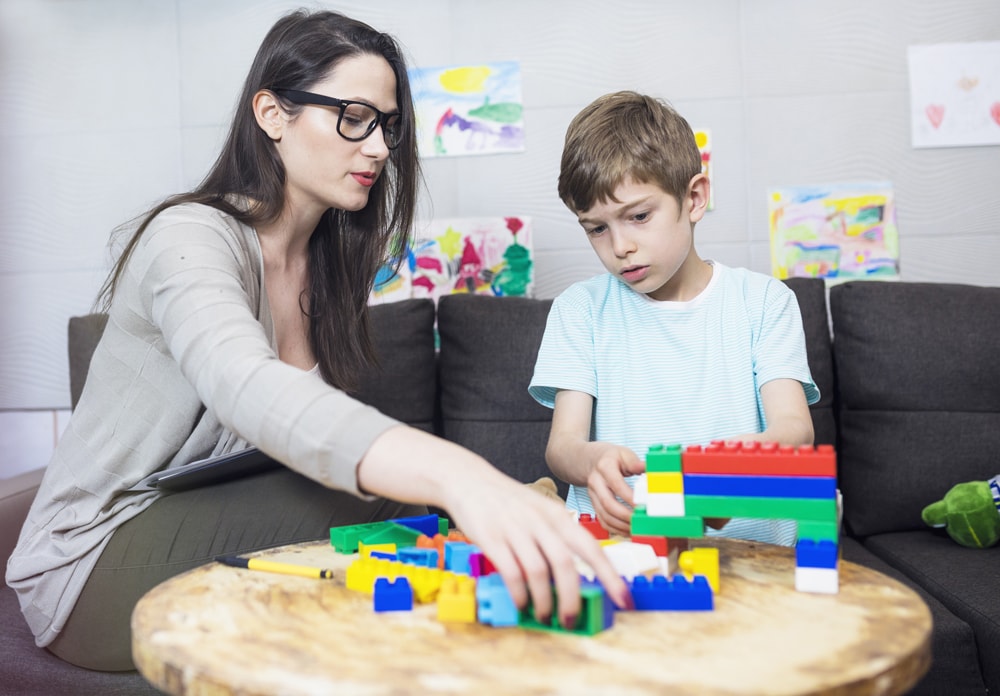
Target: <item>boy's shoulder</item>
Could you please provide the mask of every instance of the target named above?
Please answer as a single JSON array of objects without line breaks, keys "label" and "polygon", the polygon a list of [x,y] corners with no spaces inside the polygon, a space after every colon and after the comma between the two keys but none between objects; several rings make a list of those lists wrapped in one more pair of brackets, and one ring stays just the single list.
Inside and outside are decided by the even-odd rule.
[{"label": "boy's shoulder", "polygon": [[584,305],[603,304],[608,298],[617,296],[624,292],[631,292],[625,286],[609,273],[603,273],[587,279],[573,283],[557,296],[555,301],[564,304]]},{"label": "boy's shoulder", "polygon": [[747,301],[758,300],[763,300],[768,297],[777,294],[792,293],[791,289],[785,284],[772,276],[742,267],[729,267],[716,263],[716,269],[719,274],[721,283],[730,289],[740,293]]}]

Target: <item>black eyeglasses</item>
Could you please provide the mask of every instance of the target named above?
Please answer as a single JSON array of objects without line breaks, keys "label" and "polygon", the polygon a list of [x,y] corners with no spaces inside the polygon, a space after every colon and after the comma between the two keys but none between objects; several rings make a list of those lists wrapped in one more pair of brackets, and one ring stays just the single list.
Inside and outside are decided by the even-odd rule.
[{"label": "black eyeglasses", "polygon": [[273,88],[270,90],[296,104],[330,106],[339,109],[337,128],[339,135],[349,141],[357,142],[365,139],[375,130],[376,126],[381,125],[386,146],[390,149],[395,149],[400,143],[402,136],[401,114],[397,113],[386,114],[366,103],[348,100],[344,100],[304,91],[281,88]]}]

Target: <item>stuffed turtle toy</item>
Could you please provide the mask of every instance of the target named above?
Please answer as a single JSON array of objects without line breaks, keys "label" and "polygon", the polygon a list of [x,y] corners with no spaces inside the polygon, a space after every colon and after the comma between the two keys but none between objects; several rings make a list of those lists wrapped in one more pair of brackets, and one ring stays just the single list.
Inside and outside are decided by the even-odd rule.
[{"label": "stuffed turtle toy", "polygon": [[949,536],[960,545],[972,548],[987,548],[1000,541],[1000,474],[987,481],[975,481],[960,483],[954,486],[945,494],[944,498],[925,507],[922,512],[922,518],[925,523],[935,528],[944,528]]}]

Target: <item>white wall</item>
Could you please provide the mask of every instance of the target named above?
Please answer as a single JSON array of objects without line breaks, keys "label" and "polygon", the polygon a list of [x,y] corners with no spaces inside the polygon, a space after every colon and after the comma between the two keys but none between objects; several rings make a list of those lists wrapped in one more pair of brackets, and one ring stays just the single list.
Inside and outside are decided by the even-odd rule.
[{"label": "white wall", "polygon": [[769,273],[766,189],[775,185],[869,179],[893,181],[897,195],[903,280],[1000,284],[1000,147],[922,150],[910,149],[906,48],[909,44],[1000,40],[1000,3],[995,0],[669,0],[370,0],[366,2],[295,3],[282,0],[0,0],[0,288],[0,477],[45,464],[69,403],[65,324],[70,316],[87,312],[108,265],[107,240],[111,229],[167,195],[194,186],[212,161],[242,80],[261,37],[280,14],[304,4],[339,9],[398,36],[414,64],[429,66],[504,60],[521,61],[528,151],[520,154],[429,160],[425,165],[427,184],[422,216],[530,215],[534,222],[537,295],[547,297],[600,269],[581,232],[554,193],[563,133],[573,114],[599,94],[628,87],[668,98],[694,125],[712,129],[716,208],[696,230],[702,255]]}]

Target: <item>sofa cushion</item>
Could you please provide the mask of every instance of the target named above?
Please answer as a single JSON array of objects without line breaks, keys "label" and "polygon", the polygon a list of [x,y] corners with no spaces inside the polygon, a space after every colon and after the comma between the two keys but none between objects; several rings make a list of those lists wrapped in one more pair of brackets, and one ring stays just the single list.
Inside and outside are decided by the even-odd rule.
[{"label": "sofa cushion", "polygon": [[982,675],[990,693],[1000,694],[1000,574],[1000,546],[984,549],[970,549],[957,545],[941,530],[925,530],[916,532],[903,532],[875,535],[864,540],[865,547],[905,574],[943,604],[949,610],[972,627],[975,633]]},{"label": "sofa cushion", "polygon": [[908,696],[936,696],[940,694],[985,696],[986,689],[976,655],[976,640],[972,627],[950,611],[937,599],[915,581],[874,554],[858,541],[845,536],[840,540],[843,559],[878,571],[902,583],[915,591],[927,605],[931,612],[933,627],[931,639],[932,665],[927,673]]},{"label": "sofa cushion", "polygon": [[50,696],[54,694],[72,694],[76,696],[124,696],[161,694],[137,672],[97,672],[76,667],[59,659],[47,651],[36,646],[26,623],[21,615],[15,591],[4,585],[0,589],[0,658],[0,693],[22,696]]},{"label": "sofa cushion", "polygon": [[351,395],[392,417],[429,432],[433,430],[437,384],[434,326],[436,310],[431,299],[409,299],[371,307],[371,330],[379,364],[365,369],[359,377],[359,386]]},{"label": "sofa cushion", "polygon": [[840,434],[838,453],[840,485],[844,495],[844,518],[848,529],[857,536],[899,531],[924,529],[920,514],[923,507],[943,496],[952,485],[961,481],[986,479],[998,472],[996,453],[1000,448],[1000,360],[996,359],[1000,338],[1000,289],[946,284],[853,282],[831,288],[830,305],[834,335],[833,350],[838,385]]},{"label": "sofa cushion", "polygon": [[[551,411],[535,402],[527,392],[551,303],[547,300],[469,295],[448,295],[440,299],[438,310],[438,326],[440,337],[439,371],[443,436],[480,454],[504,472],[523,482],[531,482],[542,476],[551,476],[543,457],[551,423]],[[560,483],[560,495],[566,495],[565,485]]]},{"label": "sofa cushion", "polygon": [[814,428],[814,443],[819,444],[836,444],[836,424],[834,414],[834,374],[825,280],[817,278],[791,278],[784,281],[795,293],[801,313],[806,341],[807,358],[813,379],[820,391],[821,399],[810,407]]}]

